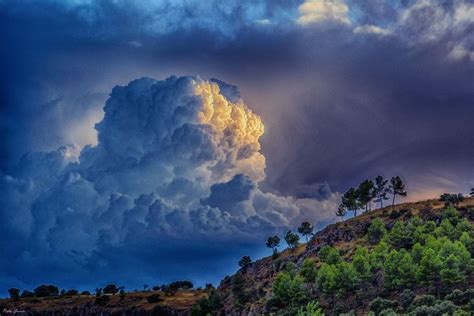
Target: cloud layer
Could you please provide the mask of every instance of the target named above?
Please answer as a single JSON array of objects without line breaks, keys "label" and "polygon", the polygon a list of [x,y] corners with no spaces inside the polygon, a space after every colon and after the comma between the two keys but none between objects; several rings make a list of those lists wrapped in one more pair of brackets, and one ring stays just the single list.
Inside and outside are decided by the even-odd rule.
[{"label": "cloud layer", "polygon": [[[9,237],[15,236],[16,244],[9,245],[12,239],[7,238],[1,248],[7,250],[0,264],[13,270],[0,276],[3,285],[10,283],[8,276],[14,276],[19,283],[33,284],[48,276],[42,274],[44,269],[57,271],[51,281],[66,283],[70,273],[82,275],[86,284],[93,281],[106,282],[111,276],[123,282],[131,282],[128,278],[137,266],[155,265],[155,271],[146,270],[133,277],[166,282],[165,271],[171,268],[166,258],[182,257],[191,260],[211,242],[212,248],[223,249],[231,242],[242,252],[246,244],[260,244],[268,234],[279,232],[295,225],[304,218],[316,220],[316,213],[311,214],[312,208],[319,205],[318,222],[323,223],[333,221],[333,210],[338,198],[337,194],[331,194],[325,204],[313,200],[279,196],[261,191],[257,186],[265,177],[265,159],[260,150],[259,138],[263,135],[264,127],[261,119],[248,108],[240,97],[237,89],[218,80],[208,81],[195,77],[171,77],[162,81],[144,78],[114,88],[104,108],[104,118],[97,125],[98,145],[87,145],[79,154],[77,146],[64,146],[52,152],[39,152],[25,155],[11,173],[2,175],[2,203],[5,207],[1,222],[3,231],[7,231]],[[202,267],[173,268],[185,276],[197,276]],[[117,275],[108,275],[118,266]],[[27,271],[29,276],[21,277],[23,271]],[[217,268],[222,259],[215,262]],[[128,260],[134,261],[130,267]]]}]

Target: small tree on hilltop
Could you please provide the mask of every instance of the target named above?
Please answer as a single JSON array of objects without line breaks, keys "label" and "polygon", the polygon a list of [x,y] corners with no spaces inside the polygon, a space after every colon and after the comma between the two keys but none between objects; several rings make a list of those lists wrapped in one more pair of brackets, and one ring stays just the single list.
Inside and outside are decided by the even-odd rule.
[{"label": "small tree on hilltop", "polygon": [[115,284],[109,284],[104,287],[103,292],[105,294],[114,294],[118,293],[119,289],[118,288]]},{"label": "small tree on hilltop", "polygon": [[240,267],[244,270],[246,270],[252,263],[252,259],[248,256],[243,256],[238,263]]},{"label": "small tree on hilltop", "polygon": [[354,213],[354,217],[357,216],[357,211],[359,207],[358,198],[359,200],[359,192],[355,188],[351,188],[346,191],[342,197],[342,200],[341,205],[343,205],[346,209],[351,211]]},{"label": "small tree on hilltop", "polygon": [[9,294],[12,299],[17,300],[20,298],[20,290],[17,288],[10,288],[8,291]]},{"label": "small tree on hilltop", "polygon": [[383,206],[383,202],[384,200],[388,200],[387,193],[389,192],[389,188],[386,186],[388,182],[388,180],[386,180],[381,176],[380,175],[375,178],[374,191],[375,202],[380,203],[380,208],[384,207]]},{"label": "small tree on hilltop", "polygon": [[374,185],[372,181],[370,180],[366,180],[361,183],[360,184],[357,191],[358,191],[358,200],[360,205],[365,208],[366,211],[371,209],[371,202],[374,196]]},{"label": "small tree on hilltop", "polygon": [[289,230],[286,234],[284,238],[289,248],[293,250],[294,249],[298,246],[299,242],[299,238],[300,239],[298,235],[294,233]]},{"label": "small tree on hilltop", "polygon": [[276,234],[275,236],[271,236],[267,238],[266,245],[267,247],[273,250],[273,257],[276,257],[278,252],[278,250],[277,248],[280,244],[280,236],[279,238]]},{"label": "small tree on hilltop", "polygon": [[462,193],[454,194],[445,193],[440,196],[440,201],[445,202],[445,206],[454,205],[457,207],[459,207],[459,203],[463,201],[464,201],[465,197],[464,196]]},{"label": "small tree on hilltop", "polygon": [[306,240],[307,243],[308,241],[308,236],[313,234],[313,229],[314,229],[312,224],[307,221],[304,221],[298,228],[298,232],[304,236],[305,236]]},{"label": "small tree on hilltop", "polygon": [[346,214],[347,213],[346,210],[345,206],[341,203],[335,213],[336,216],[341,217],[341,221],[343,218]]},{"label": "small tree on hilltop", "polygon": [[397,195],[404,197],[407,196],[407,192],[405,189],[405,185],[402,179],[398,176],[396,176],[391,178],[390,193],[393,195],[392,200],[392,207],[393,207],[395,203],[395,199]]}]

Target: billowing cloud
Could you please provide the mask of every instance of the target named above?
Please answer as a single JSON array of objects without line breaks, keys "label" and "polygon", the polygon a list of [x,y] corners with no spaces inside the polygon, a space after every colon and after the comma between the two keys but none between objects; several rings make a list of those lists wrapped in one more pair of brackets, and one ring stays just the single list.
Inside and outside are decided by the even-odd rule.
[{"label": "billowing cloud", "polygon": [[[208,81],[195,77],[171,77],[162,81],[145,78],[132,81],[126,86],[115,87],[105,105],[103,119],[97,124],[98,144],[85,146],[79,154],[77,146],[64,146],[54,151],[29,154],[22,158],[17,168],[2,176],[3,188],[2,203],[10,211],[2,212],[2,229],[19,238],[14,250],[7,248],[7,256],[14,258],[18,270],[10,274],[21,276],[20,269],[29,269],[33,274],[32,279],[21,279],[26,283],[37,281],[41,272],[33,267],[62,267],[69,271],[80,271],[97,275],[115,264],[110,254],[126,256],[129,251],[135,252],[133,260],[148,263],[150,255],[161,270],[166,268],[159,258],[163,256],[173,256],[173,250],[158,245],[162,243],[175,244],[188,243],[182,251],[194,253],[210,240],[217,244],[233,239],[238,243],[261,243],[267,234],[278,232],[295,225],[303,218],[315,220],[317,215],[309,213],[313,200],[281,196],[260,191],[258,185],[265,177],[265,159],[260,150],[259,140],[265,130],[261,118],[250,110],[240,97],[237,88],[215,79]],[[332,194],[326,197],[334,201],[318,209],[318,222],[330,222],[333,218],[333,211],[338,195]],[[149,243],[156,244],[155,253],[144,253],[134,247]],[[64,283],[64,274],[54,276]]]},{"label": "billowing cloud", "polygon": [[303,25],[307,24],[323,22],[332,21],[345,24],[349,24],[351,23],[348,15],[349,11],[349,7],[344,0],[307,0],[299,6],[300,17],[299,15],[298,19],[298,23]]}]

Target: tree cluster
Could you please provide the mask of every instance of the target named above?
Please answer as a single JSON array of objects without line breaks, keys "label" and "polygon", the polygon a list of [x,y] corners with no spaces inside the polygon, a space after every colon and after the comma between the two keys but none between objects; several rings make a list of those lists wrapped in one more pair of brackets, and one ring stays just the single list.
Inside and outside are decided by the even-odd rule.
[{"label": "tree cluster", "polygon": [[344,217],[349,212],[353,212],[353,216],[357,216],[358,210],[364,210],[366,211],[371,210],[372,202],[379,203],[381,209],[383,206],[383,201],[390,199],[387,195],[392,194],[392,206],[394,205],[396,196],[407,196],[407,192],[405,188],[405,185],[400,176],[391,177],[390,182],[381,176],[377,176],[374,180],[365,180],[359,184],[356,188],[352,187],[347,190],[342,197],[341,202],[336,212],[336,216]]},{"label": "tree cluster", "polygon": [[[331,307],[334,314],[338,308],[348,311],[350,306],[344,306],[348,301],[339,299],[345,297],[354,297],[358,300],[381,293],[383,289],[402,293],[400,303],[381,298],[373,301],[371,307],[376,315],[389,315],[396,310],[405,312],[417,310],[421,312],[428,307],[425,303],[416,301],[412,290],[421,287],[432,292],[436,299],[448,294],[449,289],[461,284],[474,275],[474,227],[468,220],[461,218],[455,208],[449,206],[444,212],[440,221],[424,221],[418,217],[414,217],[409,221],[405,222],[398,220],[389,230],[380,218],[373,221],[367,231],[367,239],[373,247],[358,247],[350,257],[344,257],[336,247],[323,246],[318,253],[318,259],[306,259],[299,270],[282,271],[277,276],[273,285],[273,297],[269,302],[268,309],[283,315],[296,314],[296,310],[314,300],[322,300]],[[437,310],[459,309],[451,302],[435,301],[432,306]]]}]

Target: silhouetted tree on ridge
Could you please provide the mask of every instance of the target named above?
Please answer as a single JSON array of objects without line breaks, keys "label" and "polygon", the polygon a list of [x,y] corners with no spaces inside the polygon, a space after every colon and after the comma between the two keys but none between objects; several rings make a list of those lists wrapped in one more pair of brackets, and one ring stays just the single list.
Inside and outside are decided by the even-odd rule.
[{"label": "silhouetted tree on ridge", "polygon": [[380,204],[380,208],[384,207],[383,206],[383,200],[388,200],[387,193],[389,192],[389,188],[386,186],[388,182],[389,181],[385,179],[380,175],[375,178],[374,190],[374,194],[375,202],[379,202]]},{"label": "silhouetted tree on ridge", "polygon": [[299,243],[299,239],[300,239],[298,235],[294,233],[290,230],[288,230],[284,238],[289,248],[293,250],[297,247]]},{"label": "silhouetted tree on ridge", "polygon": [[278,250],[277,248],[280,244],[280,237],[276,235],[272,236],[270,236],[267,238],[266,245],[267,247],[272,249],[273,251],[273,257],[276,257],[278,252]]},{"label": "silhouetted tree on ridge", "polygon": [[392,198],[392,207],[394,206],[395,202],[396,195],[402,196],[403,197],[407,196],[407,192],[405,189],[405,185],[402,180],[399,176],[396,176],[391,178],[390,193],[392,193],[393,197]]},{"label": "silhouetted tree on ridge", "polygon": [[307,221],[304,221],[298,228],[298,232],[306,238],[306,242],[308,242],[308,236],[312,235],[313,234],[313,230],[314,228],[312,224]]}]

